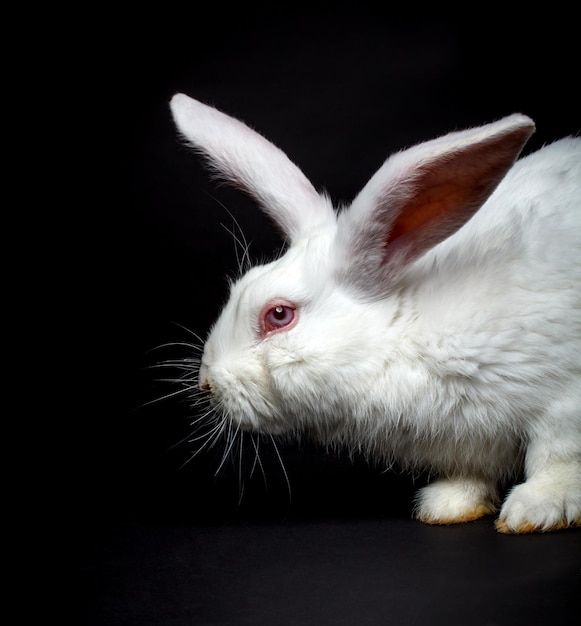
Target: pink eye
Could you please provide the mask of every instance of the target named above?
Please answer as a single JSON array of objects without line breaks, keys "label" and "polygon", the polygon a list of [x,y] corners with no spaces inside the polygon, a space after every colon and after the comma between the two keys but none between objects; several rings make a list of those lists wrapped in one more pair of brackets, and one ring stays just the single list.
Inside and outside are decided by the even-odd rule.
[{"label": "pink eye", "polygon": [[297,320],[296,306],[286,302],[276,302],[274,303],[269,303],[265,308],[261,317],[262,335],[265,336],[284,329],[289,329],[293,327]]}]

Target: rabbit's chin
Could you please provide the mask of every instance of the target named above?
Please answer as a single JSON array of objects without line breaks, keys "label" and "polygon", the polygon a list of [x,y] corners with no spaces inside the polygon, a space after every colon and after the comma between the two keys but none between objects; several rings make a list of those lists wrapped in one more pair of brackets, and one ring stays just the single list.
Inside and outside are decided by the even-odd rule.
[{"label": "rabbit's chin", "polygon": [[252,434],[278,436],[288,434],[289,430],[288,426],[276,422],[271,419],[266,420],[266,419],[255,418],[251,421],[245,418],[241,418],[237,416],[229,416],[229,420],[235,429],[237,428],[242,432]]},{"label": "rabbit's chin", "polygon": [[246,433],[270,435],[274,436],[288,434],[290,430],[289,425],[281,416],[277,416],[277,412],[275,411],[263,415],[254,410],[244,407],[238,406],[236,407],[229,407],[226,411],[222,406],[222,415],[224,419],[229,422],[234,429]]}]

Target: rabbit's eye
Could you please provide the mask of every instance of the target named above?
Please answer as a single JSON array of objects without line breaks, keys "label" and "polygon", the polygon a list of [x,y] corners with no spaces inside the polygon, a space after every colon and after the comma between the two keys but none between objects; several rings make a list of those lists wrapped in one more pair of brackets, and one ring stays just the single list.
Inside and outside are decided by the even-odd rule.
[{"label": "rabbit's eye", "polygon": [[261,329],[263,337],[273,333],[284,329],[288,329],[295,325],[297,318],[297,312],[295,306],[287,302],[269,303],[264,309],[261,318]]}]

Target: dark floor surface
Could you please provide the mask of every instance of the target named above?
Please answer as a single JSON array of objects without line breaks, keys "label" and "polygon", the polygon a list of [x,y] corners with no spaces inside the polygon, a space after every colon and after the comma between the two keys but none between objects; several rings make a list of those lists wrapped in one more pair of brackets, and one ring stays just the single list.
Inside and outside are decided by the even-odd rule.
[{"label": "dark floor surface", "polygon": [[160,467],[160,473],[130,487],[133,496],[96,524],[87,510],[81,573],[84,623],[93,626],[149,625],[154,626],[237,626],[410,625],[538,626],[572,622],[581,610],[581,528],[541,535],[508,536],[495,532],[492,518],[456,526],[428,526],[410,518],[414,488],[423,481],[379,472],[359,460],[351,464],[311,448],[298,454],[290,445],[282,449],[292,487],[290,501],[284,478],[265,456],[265,471],[271,478],[266,488],[261,477],[251,478],[239,506],[234,471],[202,484],[198,468],[171,471]]},{"label": "dark floor surface", "polygon": [[507,537],[496,533],[490,519],[457,527],[430,527],[403,517],[368,519],[328,519],[317,521],[201,525],[187,522],[165,522],[129,521],[116,528],[94,558],[82,568],[86,625],[232,626],[415,625],[434,624],[490,626],[573,623],[581,608],[581,529],[544,536]]}]

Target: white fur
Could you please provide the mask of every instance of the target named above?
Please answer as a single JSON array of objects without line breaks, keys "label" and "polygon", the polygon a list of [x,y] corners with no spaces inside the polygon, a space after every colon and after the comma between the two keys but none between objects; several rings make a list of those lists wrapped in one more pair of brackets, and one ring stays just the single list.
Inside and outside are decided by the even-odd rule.
[{"label": "white fur", "polygon": [[[254,196],[277,223],[291,244],[285,254],[274,262],[253,268],[232,287],[230,299],[207,339],[199,379],[224,415],[245,429],[271,433],[307,433],[318,440],[362,451],[374,459],[432,471],[441,477],[418,494],[416,514],[432,524],[465,521],[496,510],[499,484],[525,471],[526,482],[511,490],[501,509],[498,527],[503,532],[547,530],[581,523],[581,139],[563,139],[511,165],[533,128],[528,117],[516,115],[478,129],[454,133],[396,155],[384,164],[348,209],[335,216],[326,198],[317,194],[302,173],[276,148],[242,124],[180,94],[171,102],[176,121],[185,138],[207,155],[215,167]],[[258,318],[265,303],[280,297],[295,304],[300,317],[294,328],[260,338]],[[420,227],[410,226],[419,210],[435,211]]]}]

